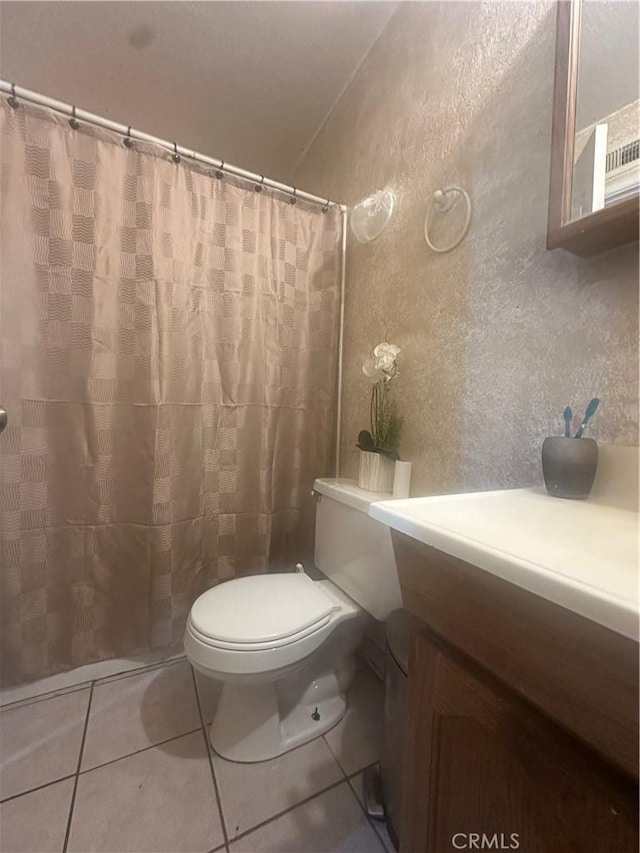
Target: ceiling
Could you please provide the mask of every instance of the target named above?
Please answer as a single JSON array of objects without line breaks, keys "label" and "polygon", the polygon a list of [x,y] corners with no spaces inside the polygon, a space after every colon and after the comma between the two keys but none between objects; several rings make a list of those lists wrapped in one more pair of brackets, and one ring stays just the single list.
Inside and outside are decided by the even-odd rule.
[{"label": "ceiling", "polygon": [[255,0],[203,2],[111,2],[24,2],[0,3],[0,75],[6,80],[31,89],[256,172],[287,182],[296,164],[397,6],[397,2],[330,2],[326,0]]}]

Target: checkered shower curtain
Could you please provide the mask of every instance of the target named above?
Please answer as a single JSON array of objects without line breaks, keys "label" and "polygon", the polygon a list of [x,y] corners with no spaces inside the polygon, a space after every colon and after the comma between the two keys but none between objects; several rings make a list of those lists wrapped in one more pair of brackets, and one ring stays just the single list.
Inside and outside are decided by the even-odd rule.
[{"label": "checkered shower curtain", "polygon": [[0,401],[9,412],[9,427],[0,437],[1,495],[2,678],[5,684],[24,681],[89,662],[179,643],[190,604],[209,585],[238,575],[279,567],[296,557],[305,502],[314,477],[330,472],[336,371],[340,216],[334,207],[325,213],[206,173],[185,162],[175,164],[168,153],[137,143],[131,151],[116,137],[88,126],[73,131],[61,116],[23,104],[16,110],[1,102],[1,230]]}]

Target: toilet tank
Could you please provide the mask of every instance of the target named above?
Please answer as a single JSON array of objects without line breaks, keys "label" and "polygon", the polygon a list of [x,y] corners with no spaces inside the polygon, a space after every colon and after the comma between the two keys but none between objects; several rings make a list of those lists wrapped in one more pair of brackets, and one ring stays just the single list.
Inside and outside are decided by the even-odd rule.
[{"label": "toilet tank", "polygon": [[384,621],[391,611],[402,606],[401,593],[389,528],[368,516],[368,506],[376,500],[388,500],[390,495],[361,490],[354,481],[342,479],[317,479],[313,485],[316,496],[315,563],[320,571],[376,619]]}]

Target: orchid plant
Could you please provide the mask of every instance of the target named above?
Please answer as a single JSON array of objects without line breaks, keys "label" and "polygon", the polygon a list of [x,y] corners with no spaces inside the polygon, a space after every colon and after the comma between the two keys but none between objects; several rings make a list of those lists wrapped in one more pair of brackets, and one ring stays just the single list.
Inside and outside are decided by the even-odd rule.
[{"label": "orchid plant", "polygon": [[372,384],[370,408],[370,430],[361,430],[358,436],[357,446],[362,450],[381,454],[393,460],[399,459],[398,450],[403,420],[398,414],[396,401],[390,397],[390,384],[398,375],[397,357],[400,352],[400,348],[388,342],[382,342],[373,349],[372,355],[364,361],[362,372]]}]

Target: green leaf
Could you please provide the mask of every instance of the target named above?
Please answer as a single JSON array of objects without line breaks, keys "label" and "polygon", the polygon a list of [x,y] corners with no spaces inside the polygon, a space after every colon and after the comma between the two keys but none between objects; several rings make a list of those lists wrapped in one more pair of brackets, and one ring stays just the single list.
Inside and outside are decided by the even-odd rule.
[{"label": "green leaf", "polygon": [[363,430],[359,432],[358,437],[357,446],[361,449],[365,451],[374,452],[374,442],[373,438],[371,434],[368,430]]}]

